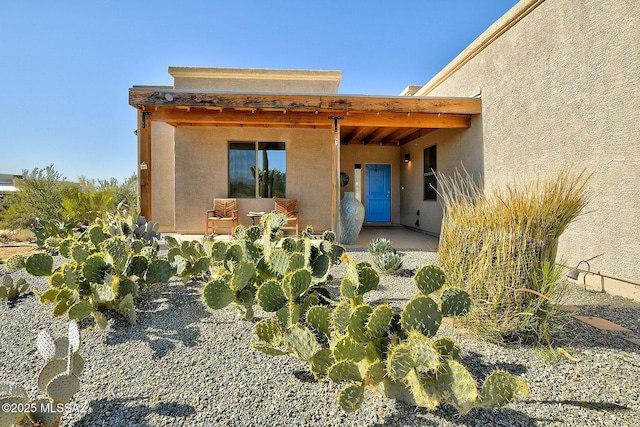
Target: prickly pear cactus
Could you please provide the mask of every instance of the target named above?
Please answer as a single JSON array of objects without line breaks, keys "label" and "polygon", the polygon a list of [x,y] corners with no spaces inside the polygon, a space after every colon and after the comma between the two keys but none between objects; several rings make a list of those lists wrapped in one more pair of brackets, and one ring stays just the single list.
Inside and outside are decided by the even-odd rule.
[{"label": "prickly pear cactus", "polygon": [[20,254],[14,254],[7,259],[5,263],[5,269],[10,273],[15,272],[25,267],[25,259],[24,255]]},{"label": "prickly pear cactus", "polygon": [[5,299],[9,302],[15,301],[20,295],[24,293],[29,289],[29,285],[24,278],[21,278],[14,283],[14,281],[10,274],[5,274],[7,275],[2,276],[2,280],[0,280],[0,299]]},{"label": "prickly pear cactus", "polygon": [[68,337],[54,338],[49,331],[44,330],[39,333],[37,339],[37,349],[44,358],[45,364],[38,377],[38,389],[47,394],[30,401],[25,389],[21,386],[13,383],[0,383],[0,403],[18,403],[20,407],[29,408],[31,412],[0,412],[0,426],[22,425],[25,421],[29,425],[48,427],[58,426],[64,413],[64,407],[56,404],[61,403],[69,403],[80,388],[79,378],[84,366],[84,361],[78,352],[80,345],[80,333],[78,325],[75,321],[71,321],[68,326]]},{"label": "prickly pear cactus", "polygon": [[289,354],[309,363],[309,369],[317,379],[326,379],[342,386],[337,397],[338,406],[346,412],[356,411],[364,404],[367,390],[432,410],[444,403],[452,405],[462,414],[476,407],[494,408],[506,405],[518,396],[528,394],[528,389],[524,380],[503,371],[497,371],[487,377],[480,390],[474,378],[462,363],[458,346],[449,337],[437,335],[443,316],[459,317],[465,315],[471,308],[471,300],[465,292],[456,288],[445,288],[440,299],[430,296],[434,292],[440,290],[446,283],[444,275],[438,266],[426,266],[419,269],[414,279],[419,291],[397,315],[389,305],[383,303],[374,308],[363,302],[362,295],[377,286],[379,277],[366,263],[357,264],[347,256],[342,256],[347,265],[347,273],[341,284],[340,292],[344,299],[333,309],[318,305],[309,307],[305,313],[306,327],[286,316],[294,308],[286,306],[288,298],[297,293],[295,283],[291,281],[265,283],[258,291],[258,299],[265,311],[276,311],[277,319],[264,319],[256,324],[255,331],[259,341],[252,344],[253,348],[270,355],[279,356]]}]

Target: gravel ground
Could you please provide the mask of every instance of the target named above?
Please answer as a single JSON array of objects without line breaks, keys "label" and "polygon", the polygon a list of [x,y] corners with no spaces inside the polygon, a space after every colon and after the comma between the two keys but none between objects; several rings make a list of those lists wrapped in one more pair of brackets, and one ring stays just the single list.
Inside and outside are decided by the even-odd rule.
[{"label": "gravel ground", "polygon": [[[248,345],[255,340],[251,322],[239,320],[234,307],[216,311],[207,310],[201,300],[201,285],[174,280],[144,293],[137,302],[139,323],[131,327],[116,313],[106,313],[110,323],[105,330],[89,330],[92,321],[84,321],[81,352],[87,363],[81,378],[81,390],[75,397],[73,410],[65,415],[62,426],[464,426],[640,426],[640,399],[638,385],[640,374],[640,347],[623,339],[624,334],[599,331],[574,319],[566,319],[564,332],[555,336],[556,344],[568,350],[576,360],[550,360],[549,352],[525,348],[505,348],[471,337],[459,328],[454,329],[454,338],[463,350],[464,362],[480,381],[491,369],[500,368],[524,377],[531,388],[531,396],[495,411],[475,410],[461,416],[452,408],[444,405],[434,412],[412,407],[367,392],[362,410],[352,414],[343,413],[336,404],[337,386],[315,380],[302,362],[292,358],[273,358],[253,350]],[[50,328],[56,337],[66,332],[66,319],[51,319],[51,306],[42,306],[31,293],[11,305],[0,301],[0,368],[3,380],[16,381],[27,387],[32,398],[37,395],[36,376],[43,364],[34,344],[39,329]],[[587,292],[576,286],[568,302],[580,306],[581,314],[603,317],[631,329],[632,336],[639,337],[640,303],[604,294]],[[369,302],[385,300],[399,309],[416,291],[412,281],[412,272],[435,259],[435,254],[422,252],[402,252],[405,270],[402,275],[382,276],[381,288],[368,294]],[[46,289],[46,280],[29,278],[35,289]],[[358,261],[370,256],[362,252],[350,252]],[[340,277],[345,267],[337,266],[333,276]],[[257,321],[266,315],[257,309]],[[451,323],[441,327],[451,333]]]}]

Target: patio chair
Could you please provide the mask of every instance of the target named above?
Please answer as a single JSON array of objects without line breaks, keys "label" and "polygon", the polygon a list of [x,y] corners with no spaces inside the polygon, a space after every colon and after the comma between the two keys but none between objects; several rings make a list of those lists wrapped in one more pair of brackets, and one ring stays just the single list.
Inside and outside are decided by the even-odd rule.
[{"label": "patio chair", "polygon": [[214,199],[213,203],[214,207],[213,210],[207,210],[206,219],[206,235],[215,234],[233,234],[234,229],[238,224],[238,213],[236,199]]},{"label": "patio chair", "polygon": [[280,213],[286,215],[287,219],[287,224],[280,229],[284,230],[294,230],[297,237],[299,233],[298,206],[297,199],[275,199],[275,212]]}]

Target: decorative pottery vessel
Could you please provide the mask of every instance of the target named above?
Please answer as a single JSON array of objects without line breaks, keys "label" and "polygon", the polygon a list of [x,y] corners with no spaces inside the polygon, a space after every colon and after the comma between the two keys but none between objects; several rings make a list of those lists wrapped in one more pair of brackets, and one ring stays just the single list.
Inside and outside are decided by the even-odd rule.
[{"label": "decorative pottery vessel", "polygon": [[355,243],[357,239],[364,221],[365,213],[365,209],[361,202],[356,199],[354,192],[345,192],[343,198],[340,203],[340,211],[341,243],[344,244],[350,245]]}]

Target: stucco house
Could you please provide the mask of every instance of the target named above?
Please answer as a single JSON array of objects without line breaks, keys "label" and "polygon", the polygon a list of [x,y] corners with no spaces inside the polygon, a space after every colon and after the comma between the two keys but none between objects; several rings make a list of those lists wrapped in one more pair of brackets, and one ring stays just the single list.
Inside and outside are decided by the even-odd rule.
[{"label": "stucco house", "polygon": [[[299,202],[301,225],[313,225],[316,230],[338,230],[340,201],[345,191],[355,191],[365,205],[367,223],[401,224],[438,236],[443,210],[430,186],[434,181],[432,169],[448,175],[465,168],[485,188],[528,182],[540,176],[552,176],[570,165],[593,173],[590,185],[593,197],[586,214],[567,229],[560,242],[557,259],[571,266],[594,256],[587,282],[595,288],[640,297],[640,272],[637,261],[640,251],[640,127],[634,113],[640,106],[640,2],[631,1],[605,2],[598,0],[522,0],[425,85],[411,85],[399,96],[378,97],[338,94],[341,72],[329,71],[169,67],[174,86],[135,86],[130,89],[130,104],[138,109],[138,128],[141,206],[144,214],[161,223],[163,230],[185,233],[204,233],[206,209],[211,209],[213,197],[237,197],[241,223],[252,223],[243,213],[273,210],[274,197],[296,198]],[[261,167],[268,156],[271,167],[286,177],[278,194],[259,195],[257,178],[249,170]]]}]

